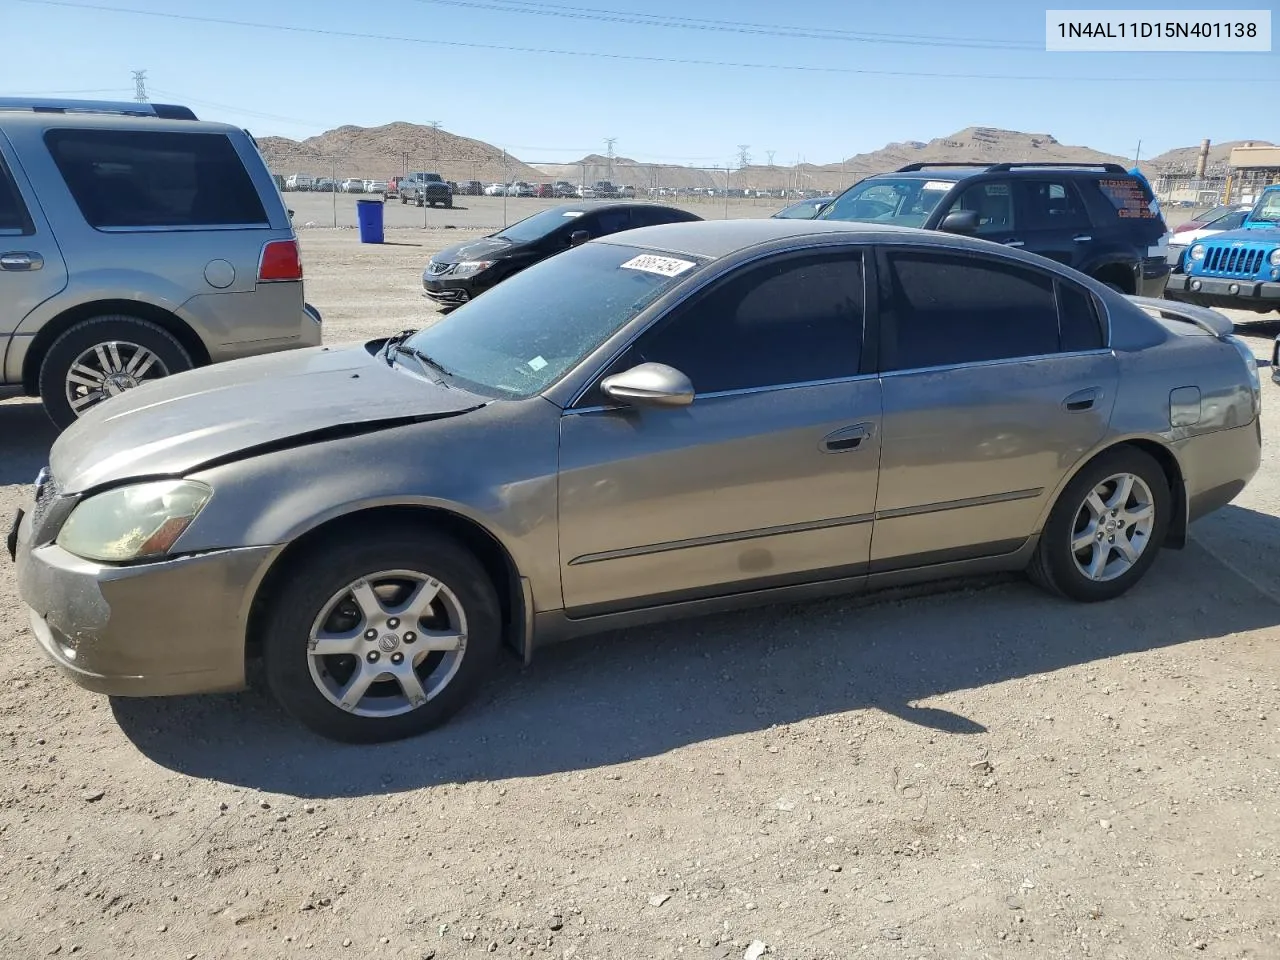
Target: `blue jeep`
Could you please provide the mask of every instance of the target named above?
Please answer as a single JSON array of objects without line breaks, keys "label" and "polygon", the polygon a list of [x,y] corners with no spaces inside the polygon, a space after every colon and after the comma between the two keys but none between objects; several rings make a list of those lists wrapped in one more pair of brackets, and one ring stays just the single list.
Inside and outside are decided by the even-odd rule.
[{"label": "blue jeep", "polygon": [[1192,245],[1184,256],[1184,273],[1172,276],[1165,292],[1167,298],[1211,307],[1243,309],[1263,313],[1280,308],[1280,184],[1266,187],[1240,229],[1216,234]]}]

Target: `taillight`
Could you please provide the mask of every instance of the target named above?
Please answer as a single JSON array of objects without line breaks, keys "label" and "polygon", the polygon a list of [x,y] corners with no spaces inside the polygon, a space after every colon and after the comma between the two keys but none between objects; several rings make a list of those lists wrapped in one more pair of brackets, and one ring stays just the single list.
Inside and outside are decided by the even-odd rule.
[{"label": "taillight", "polygon": [[262,251],[258,273],[258,282],[297,281],[302,280],[303,274],[298,243],[296,239],[271,241],[265,244]]}]

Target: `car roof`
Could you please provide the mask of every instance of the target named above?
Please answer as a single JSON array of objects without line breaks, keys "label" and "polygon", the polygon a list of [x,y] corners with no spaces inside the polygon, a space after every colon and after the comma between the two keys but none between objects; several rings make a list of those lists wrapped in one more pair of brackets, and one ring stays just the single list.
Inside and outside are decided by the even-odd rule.
[{"label": "car roof", "polygon": [[846,234],[861,242],[873,242],[878,239],[940,236],[937,232],[887,225],[839,221],[822,221],[769,218],[698,220],[642,227],[596,239],[590,242],[650,248],[710,259],[718,259],[748,248],[773,241],[839,234]]},{"label": "car roof", "polygon": [[982,164],[949,166],[942,164],[919,169],[884,171],[869,175],[865,179],[918,179],[951,181],[955,182],[972,177],[987,174],[1009,177],[1036,177],[1048,173],[1073,176],[1099,176],[1111,178],[1124,177],[1134,178],[1132,174],[1113,164],[1114,170],[1095,165],[1064,162],[1060,164],[1049,163],[1009,164]]},{"label": "car roof", "polygon": [[233,125],[214,121],[179,119],[103,113],[73,112],[64,113],[0,109],[0,124],[9,129],[17,129],[21,127],[33,127],[40,130],[62,128],[190,133],[232,132],[243,133],[243,128]]},{"label": "car roof", "polygon": [[672,210],[685,215],[689,212],[664,204],[630,199],[620,200],[585,200],[578,202],[570,202],[546,208],[547,211],[558,211],[564,213],[578,211],[584,212],[612,208],[658,208]]}]

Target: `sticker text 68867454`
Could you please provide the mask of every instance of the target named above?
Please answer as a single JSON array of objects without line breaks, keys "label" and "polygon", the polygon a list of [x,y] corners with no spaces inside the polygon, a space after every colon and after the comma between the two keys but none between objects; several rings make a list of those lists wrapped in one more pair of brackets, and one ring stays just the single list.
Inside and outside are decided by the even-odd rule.
[{"label": "sticker text 68867454", "polygon": [[697,265],[695,262],[681,259],[650,254],[641,254],[620,265],[621,269],[630,269],[657,274],[668,277],[676,277]]}]

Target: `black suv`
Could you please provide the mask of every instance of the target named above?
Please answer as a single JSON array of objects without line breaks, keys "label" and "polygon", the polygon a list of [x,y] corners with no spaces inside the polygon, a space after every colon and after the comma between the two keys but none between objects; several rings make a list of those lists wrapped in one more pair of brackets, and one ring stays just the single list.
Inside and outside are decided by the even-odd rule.
[{"label": "black suv", "polygon": [[1117,164],[981,163],[911,163],[892,173],[874,175],[856,183],[821,210],[818,220],[875,222],[968,235],[1019,248],[1064,263],[1124,293],[1159,298],[1163,293],[1170,271],[1166,253],[1169,234],[1148,186]]}]

